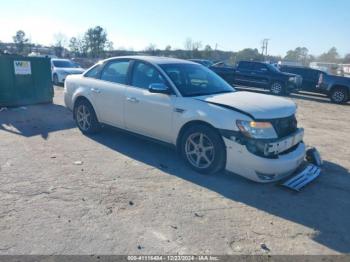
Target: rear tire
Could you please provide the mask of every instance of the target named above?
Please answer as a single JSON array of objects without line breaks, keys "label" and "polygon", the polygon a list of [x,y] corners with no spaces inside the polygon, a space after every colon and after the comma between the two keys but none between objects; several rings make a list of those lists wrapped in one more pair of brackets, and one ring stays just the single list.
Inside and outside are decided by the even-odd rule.
[{"label": "rear tire", "polygon": [[94,134],[100,131],[101,127],[100,123],[98,121],[94,110],[92,106],[86,99],[78,101],[77,102],[74,108],[74,117],[77,125],[81,132],[85,134]]},{"label": "rear tire", "polygon": [[58,76],[59,75],[55,74],[53,76],[53,82],[55,86],[59,86],[59,83]]},{"label": "rear tire", "polygon": [[285,86],[280,82],[276,82],[278,81],[274,82],[273,82],[270,87],[270,93],[276,95],[284,95],[286,93]]},{"label": "rear tire", "polygon": [[333,89],[332,90],[330,94],[330,98],[333,103],[340,104],[346,103],[349,99],[349,97],[348,93],[346,89],[341,87],[337,87]]},{"label": "rear tire", "polygon": [[221,137],[216,130],[208,126],[204,125],[198,124],[189,127],[184,133],[181,139],[180,148],[181,155],[184,160],[191,168],[200,173],[205,174],[212,174],[216,173],[220,171],[225,167],[226,159],[226,148],[224,143]]}]

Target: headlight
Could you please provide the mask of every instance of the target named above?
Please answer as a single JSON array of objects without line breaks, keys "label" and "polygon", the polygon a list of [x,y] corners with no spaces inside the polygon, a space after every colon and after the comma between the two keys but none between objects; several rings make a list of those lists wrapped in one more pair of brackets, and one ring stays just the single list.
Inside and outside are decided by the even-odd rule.
[{"label": "headlight", "polygon": [[296,77],[289,77],[289,81],[293,82],[296,81]]},{"label": "headlight", "polygon": [[274,128],[270,122],[259,122],[251,121],[237,120],[236,122],[237,126],[242,133],[246,136],[251,138],[260,139],[273,139],[278,138],[278,137]]}]

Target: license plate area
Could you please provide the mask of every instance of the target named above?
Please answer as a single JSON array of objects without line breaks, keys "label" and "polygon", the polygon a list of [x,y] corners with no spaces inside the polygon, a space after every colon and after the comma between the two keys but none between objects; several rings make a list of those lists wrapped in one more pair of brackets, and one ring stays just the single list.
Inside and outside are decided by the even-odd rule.
[{"label": "license plate area", "polygon": [[281,140],[269,143],[265,145],[264,154],[267,155],[275,154],[276,155],[280,154],[301,142],[303,139],[304,133],[304,129],[300,128],[297,132],[290,136]]}]

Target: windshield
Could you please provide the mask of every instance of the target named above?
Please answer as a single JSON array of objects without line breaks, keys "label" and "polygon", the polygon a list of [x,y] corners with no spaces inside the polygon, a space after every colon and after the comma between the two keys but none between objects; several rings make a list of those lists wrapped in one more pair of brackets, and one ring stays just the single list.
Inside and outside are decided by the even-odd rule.
[{"label": "windshield", "polygon": [[53,64],[55,67],[62,68],[80,68],[80,66],[76,63],[73,62],[69,60],[53,60]]},{"label": "windshield", "polygon": [[214,63],[208,60],[202,60],[200,63],[205,66],[208,67],[212,66],[213,64]]},{"label": "windshield", "polygon": [[232,87],[221,78],[212,71],[204,66],[193,64],[164,64],[160,66],[166,73],[171,79],[181,94],[181,95],[186,97],[191,96],[196,96],[216,94],[222,93],[233,92],[236,90]]}]

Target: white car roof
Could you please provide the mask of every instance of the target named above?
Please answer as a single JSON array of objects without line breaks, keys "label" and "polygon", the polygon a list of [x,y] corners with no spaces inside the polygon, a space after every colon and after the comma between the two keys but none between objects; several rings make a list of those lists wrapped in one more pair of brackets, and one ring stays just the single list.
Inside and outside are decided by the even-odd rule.
[{"label": "white car roof", "polygon": [[185,64],[183,63],[190,64],[197,64],[191,61],[181,59],[165,57],[151,56],[142,56],[136,55],[134,56],[125,56],[115,57],[104,60],[105,61],[117,59],[132,59],[141,60],[155,64],[180,64],[178,63]]}]

